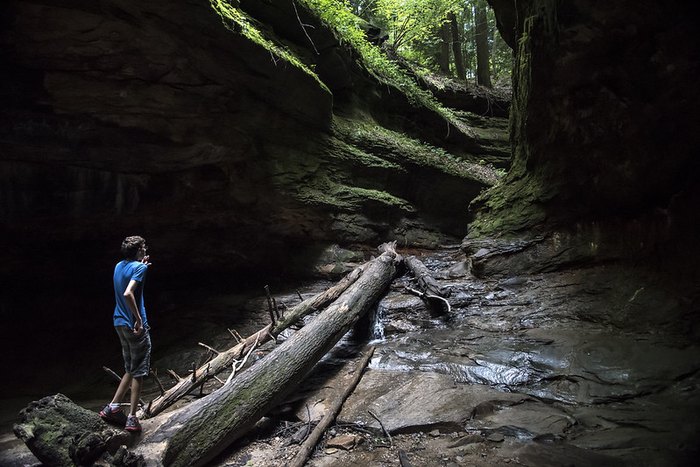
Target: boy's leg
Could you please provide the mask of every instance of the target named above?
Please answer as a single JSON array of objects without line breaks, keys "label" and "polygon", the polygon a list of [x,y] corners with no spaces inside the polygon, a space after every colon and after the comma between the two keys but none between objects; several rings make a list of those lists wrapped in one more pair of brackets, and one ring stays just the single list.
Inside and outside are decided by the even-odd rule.
[{"label": "boy's leg", "polygon": [[129,415],[135,415],[137,411],[138,405],[142,384],[143,377],[132,377],[131,380],[130,413]]},{"label": "boy's leg", "polygon": [[127,390],[132,383],[133,379],[130,373],[126,372],[123,376],[113,398],[111,402],[113,404],[118,404],[123,400]]}]

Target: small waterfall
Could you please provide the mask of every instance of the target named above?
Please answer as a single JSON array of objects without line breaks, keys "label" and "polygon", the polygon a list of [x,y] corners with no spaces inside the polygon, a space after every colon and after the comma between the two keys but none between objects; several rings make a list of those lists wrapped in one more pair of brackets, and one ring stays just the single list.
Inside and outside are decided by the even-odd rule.
[{"label": "small waterfall", "polygon": [[376,308],[372,312],[370,316],[370,329],[372,341],[381,341],[385,340],[384,325],[383,321],[386,313],[386,309],[381,300]]}]

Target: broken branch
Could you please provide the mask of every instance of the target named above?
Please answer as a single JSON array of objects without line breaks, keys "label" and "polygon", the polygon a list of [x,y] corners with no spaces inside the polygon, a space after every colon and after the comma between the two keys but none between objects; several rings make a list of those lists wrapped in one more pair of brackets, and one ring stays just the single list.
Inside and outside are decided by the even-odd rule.
[{"label": "broken branch", "polygon": [[393,441],[391,436],[384,426],[382,422],[378,416],[370,410],[368,410],[368,412],[379,424],[381,429],[385,436],[389,439],[390,445],[392,448],[393,446]]},{"label": "broken branch", "polygon": [[342,392],[333,402],[324,416],[301,446],[297,454],[287,467],[303,467],[314,448],[325,431],[335,419],[343,404],[355,388],[361,379],[362,375],[372,356],[375,348],[371,346],[355,368],[355,375],[351,381]]}]

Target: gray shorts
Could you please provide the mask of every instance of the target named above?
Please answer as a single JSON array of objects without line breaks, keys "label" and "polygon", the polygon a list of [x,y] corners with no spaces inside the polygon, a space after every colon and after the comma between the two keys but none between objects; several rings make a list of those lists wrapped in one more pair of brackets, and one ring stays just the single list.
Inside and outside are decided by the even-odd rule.
[{"label": "gray shorts", "polygon": [[121,343],[125,372],[129,373],[134,377],[139,377],[148,376],[150,369],[151,341],[149,331],[145,330],[140,336],[135,335],[131,329],[125,326],[117,326],[115,328]]}]

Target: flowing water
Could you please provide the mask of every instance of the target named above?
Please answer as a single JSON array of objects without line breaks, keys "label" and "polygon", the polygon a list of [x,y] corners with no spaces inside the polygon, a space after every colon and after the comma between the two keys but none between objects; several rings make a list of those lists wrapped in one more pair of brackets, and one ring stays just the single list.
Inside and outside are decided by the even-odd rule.
[{"label": "flowing water", "polygon": [[[467,276],[450,278],[450,272],[463,258],[457,250],[427,254],[423,259],[450,292],[451,314],[437,317],[416,297],[406,293],[405,286],[415,287],[409,275],[398,280],[378,307],[373,328],[383,327],[383,331],[374,332],[378,347],[370,368],[393,375],[393,383],[378,391],[376,387],[360,384],[353,398],[360,409],[349,407],[342,417],[347,421],[372,422],[361,414],[363,397],[372,400],[376,410],[385,410],[388,424],[397,432],[421,431],[440,424],[458,426],[467,432],[532,443],[547,440],[578,454],[568,460],[583,463],[579,449],[606,455],[602,463],[618,461],[636,465],[694,465],[700,431],[700,353],[698,321],[698,290],[664,282],[655,274],[627,265],[604,265],[529,276],[482,280]],[[544,465],[547,455],[539,454],[528,465]],[[409,395],[399,387],[404,384],[414,392]],[[420,379],[431,380],[429,386],[416,383]],[[601,463],[594,455],[590,463]],[[428,415],[420,413],[429,405]]]}]

